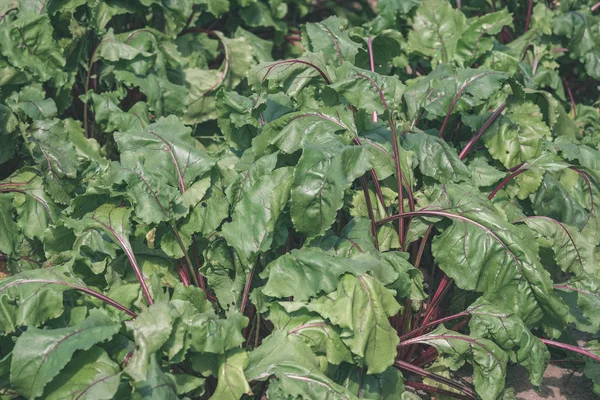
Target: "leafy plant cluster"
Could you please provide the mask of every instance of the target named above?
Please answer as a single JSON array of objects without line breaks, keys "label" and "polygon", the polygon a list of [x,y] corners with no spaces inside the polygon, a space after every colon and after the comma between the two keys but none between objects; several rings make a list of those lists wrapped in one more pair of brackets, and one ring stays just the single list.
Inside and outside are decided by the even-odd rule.
[{"label": "leafy plant cluster", "polygon": [[[504,387],[508,364],[521,364],[538,387],[549,362],[557,359],[584,370],[600,395],[600,259],[600,98],[600,2],[569,0],[556,2],[503,0],[446,1],[432,0],[324,3],[301,0],[183,0],[175,2],[152,0],[13,0],[0,5],[0,253],[0,383],[2,398],[153,399],[203,398],[220,399],[412,399],[434,395],[439,398],[480,399],[515,398],[512,389]],[[468,364],[473,376],[467,381],[455,377]]]}]

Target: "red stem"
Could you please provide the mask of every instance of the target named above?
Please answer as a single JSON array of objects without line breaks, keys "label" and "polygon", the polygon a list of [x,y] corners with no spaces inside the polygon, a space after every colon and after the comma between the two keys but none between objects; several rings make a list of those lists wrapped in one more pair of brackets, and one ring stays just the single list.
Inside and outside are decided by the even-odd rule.
[{"label": "red stem", "polygon": [[367,178],[363,175],[360,179],[363,190],[364,195],[368,214],[371,221],[371,228],[374,239],[375,245],[377,249],[379,248],[378,243],[377,231],[375,223],[375,217],[373,213],[372,204],[368,188]]},{"label": "red stem", "polygon": [[591,11],[594,12],[599,9],[600,9],[600,2],[597,3],[593,6],[591,7]]},{"label": "red stem", "polygon": [[411,387],[418,390],[434,393],[440,394],[446,396],[452,397],[458,399],[464,399],[468,400],[472,398],[462,394],[449,391],[436,387],[413,381],[408,381],[408,380],[404,382],[405,386]]},{"label": "red stem", "polygon": [[525,24],[524,32],[526,32],[529,30],[529,26],[531,17],[533,4],[533,0],[529,0],[528,8],[527,13]]},{"label": "red stem", "polygon": [[426,330],[431,327],[433,327],[446,322],[460,318],[471,316],[467,311],[463,312],[446,317],[436,320],[421,326],[415,329],[400,337],[400,341],[403,341]]},{"label": "red stem", "polygon": [[462,161],[466,156],[472,149],[475,144],[481,137],[485,132],[495,121],[501,114],[504,110],[506,106],[505,104],[502,104],[488,119],[480,128],[477,132],[475,136],[467,143],[460,153],[459,157]]},{"label": "red stem", "polygon": [[466,395],[470,399],[477,399],[477,395],[475,393],[472,389],[453,380],[449,378],[444,377],[423,369],[404,361],[396,361],[394,364],[397,368],[409,371],[424,377],[437,381],[460,391]]},{"label": "red stem", "polygon": [[517,176],[527,171],[526,167],[523,169],[519,169],[515,171],[508,176],[492,191],[488,197],[489,200],[493,199],[497,193],[513,179]]},{"label": "red stem", "polygon": [[583,355],[592,359],[600,363],[600,357],[589,351],[581,347],[567,344],[546,339],[540,338],[540,339],[544,344],[555,347],[574,352]]},{"label": "red stem", "polygon": [[[243,316],[248,301],[249,293],[255,269],[256,269],[256,265],[251,267],[244,289],[242,297],[242,301],[240,307],[240,312]],[[256,264],[258,264],[260,258],[260,254],[256,259]]]},{"label": "red stem", "polygon": [[576,106],[576,104],[571,90],[566,79],[563,77],[562,79],[566,89],[568,95],[570,99],[572,109],[573,113],[573,118],[575,119],[577,115]]},{"label": "red stem", "polygon": [[115,301],[101,293],[95,291],[86,287],[82,286],[59,280],[55,281],[48,279],[31,279],[24,281],[14,281],[3,287],[5,289],[20,284],[35,283],[39,283],[56,284],[66,286],[76,290],[78,290],[98,299],[111,306],[115,308],[124,312],[133,318],[137,318],[137,314],[121,304]]}]

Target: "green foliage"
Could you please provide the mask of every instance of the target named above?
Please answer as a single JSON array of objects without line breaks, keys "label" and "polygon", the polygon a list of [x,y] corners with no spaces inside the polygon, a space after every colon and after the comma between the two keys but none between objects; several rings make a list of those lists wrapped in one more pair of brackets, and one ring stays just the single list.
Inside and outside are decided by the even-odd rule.
[{"label": "green foliage", "polygon": [[[170,399],[413,399],[427,391],[441,398],[503,399],[513,394],[504,384],[512,363],[525,368],[533,385],[539,386],[556,347],[586,356],[585,373],[600,388],[598,337],[600,333],[600,100],[600,15],[594,1],[549,2],[427,0],[317,3],[306,0],[60,1],[19,0],[0,4],[0,398]],[[592,338],[584,347],[573,346],[579,330]],[[457,378],[456,371],[472,371],[472,386]]]}]

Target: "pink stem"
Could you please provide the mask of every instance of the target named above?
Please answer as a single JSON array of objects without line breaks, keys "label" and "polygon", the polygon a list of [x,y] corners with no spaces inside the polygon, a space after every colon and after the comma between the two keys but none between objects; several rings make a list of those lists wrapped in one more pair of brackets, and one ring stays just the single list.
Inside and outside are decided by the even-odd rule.
[{"label": "pink stem", "polygon": [[468,142],[460,153],[459,157],[462,161],[466,156],[472,149],[475,144],[481,137],[485,132],[495,121],[501,114],[504,110],[506,106],[505,104],[502,104],[488,119],[481,127],[477,132],[475,136]]},{"label": "pink stem", "polygon": [[490,194],[488,197],[490,200],[507,184],[513,179],[517,176],[527,171],[527,169],[518,169],[505,178]]},{"label": "pink stem", "polygon": [[580,354],[590,358],[600,363],[600,357],[589,351],[581,347],[567,344],[546,339],[540,338],[543,343],[547,345],[567,350]]},{"label": "pink stem", "polygon": [[432,379],[458,390],[466,394],[468,398],[472,399],[476,399],[478,397],[472,389],[457,382],[449,378],[444,377],[423,369],[404,361],[396,361],[394,364],[397,368],[409,371],[424,377]]},{"label": "pink stem", "polygon": [[531,17],[533,4],[533,0],[529,0],[528,8],[527,13],[524,32],[526,32],[529,30],[529,26]]}]

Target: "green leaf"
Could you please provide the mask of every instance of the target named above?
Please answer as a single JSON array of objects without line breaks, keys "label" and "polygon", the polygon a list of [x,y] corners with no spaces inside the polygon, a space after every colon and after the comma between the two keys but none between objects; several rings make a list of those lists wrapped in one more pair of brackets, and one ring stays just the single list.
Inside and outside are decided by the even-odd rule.
[{"label": "green leaf", "polygon": [[355,57],[361,48],[361,45],[351,40],[347,32],[344,32],[344,26],[345,22],[338,17],[333,16],[317,23],[308,23],[304,26],[303,39],[303,43],[306,49],[311,52],[316,53],[322,52],[328,63],[335,65],[340,64],[344,61],[354,63]]},{"label": "green leaf", "polygon": [[[378,267],[379,260],[366,254],[350,259],[332,256],[318,249],[305,248],[307,249],[295,250],[280,257],[270,263],[260,275],[264,279],[268,279],[263,291],[266,295],[274,297],[283,297],[294,296],[295,301],[303,301],[316,296],[322,292],[329,293],[336,289],[340,276],[347,272],[357,275]],[[297,282],[304,282],[298,286]]]},{"label": "green leaf", "polygon": [[89,317],[81,324],[74,327],[50,330],[42,330],[34,328],[30,328],[19,337],[15,346],[11,366],[11,382],[18,393],[31,398],[36,398],[41,396],[45,387],[69,362],[76,350],[87,350],[95,344],[103,342],[113,337],[120,330],[120,324],[116,324],[105,313],[98,310],[92,310]]},{"label": "green leaf", "polygon": [[145,399],[149,400],[153,399],[178,400],[176,382],[172,375],[165,373],[162,369],[156,355],[152,355],[150,361],[147,373],[142,381],[138,382],[135,386],[135,391],[132,398],[136,400]]},{"label": "green leaf", "polygon": [[413,20],[412,29],[409,33],[408,38],[408,45],[411,50],[433,58],[432,64],[436,64],[441,61],[445,63],[449,61],[453,58],[456,51],[457,44],[462,34],[466,27],[466,19],[460,11],[454,9],[449,2],[441,0],[426,0],[421,3]]},{"label": "green leaf", "polygon": [[308,308],[317,312],[342,328],[342,339],[353,353],[363,358],[366,365],[368,374],[375,374],[384,372],[388,367],[392,365],[396,357],[396,347],[399,343],[399,339],[395,330],[387,320],[400,310],[400,306],[394,298],[394,293],[374,278],[368,275],[353,276],[349,275],[344,275],[339,282],[337,291],[311,302]]},{"label": "green leaf", "polygon": [[547,125],[543,122],[541,113],[539,107],[532,103],[527,102],[509,108],[506,116],[502,116],[495,121],[486,131],[483,138],[485,144],[493,158],[499,161],[507,168],[512,168],[520,164],[528,161],[540,155],[542,150],[543,138],[550,138],[550,131]]},{"label": "green leaf", "polygon": [[54,100],[45,98],[45,92],[40,87],[32,86],[27,86],[18,93],[14,93],[7,101],[15,113],[21,113],[34,120],[39,120],[52,118],[56,117],[57,109]]},{"label": "green leaf", "polygon": [[430,333],[404,342],[405,344],[421,343],[433,346],[440,353],[444,355],[441,363],[447,363],[451,370],[455,370],[467,361],[473,365],[475,390],[483,399],[500,399],[504,389],[504,383],[506,376],[506,366],[508,359],[507,355],[500,347],[490,340],[471,337],[440,327]]},{"label": "green leaf", "polygon": [[18,18],[12,21],[8,21],[0,26],[0,51],[14,67],[27,70],[44,82],[51,80],[51,84],[55,87],[59,87],[67,82],[67,74],[64,70],[66,61],[60,46],[53,38],[54,30],[48,14],[20,13]]},{"label": "green leaf", "polygon": [[248,81],[253,87],[258,88],[265,86],[272,88],[283,88],[285,93],[296,98],[305,87],[314,80],[324,83],[328,83],[332,82],[327,72],[325,57],[322,53],[307,53],[302,58],[274,62],[270,63],[260,63],[251,70],[248,75]]},{"label": "green leaf", "polygon": [[119,147],[121,158],[121,163],[123,167],[134,170],[138,169],[143,171],[145,176],[150,176],[155,179],[177,188],[183,194],[198,177],[209,170],[214,164],[214,160],[196,147],[196,142],[191,135],[191,130],[183,125],[177,117],[171,116],[165,118],[160,118],[156,123],[149,125],[146,129],[115,133],[115,139]]},{"label": "green leaf", "polygon": [[504,313],[493,306],[480,299],[470,306],[467,312],[472,316],[469,322],[470,336],[490,339],[507,353],[512,362],[517,362],[528,370],[531,383],[535,386],[540,386],[546,367],[550,360],[550,354],[543,342],[533,335],[527,326],[519,319],[512,315]]},{"label": "green leaf", "polygon": [[452,148],[442,139],[423,133],[412,134],[404,135],[402,141],[402,147],[407,150],[412,151],[421,172],[425,175],[435,179],[442,183],[456,182],[461,181],[468,181],[471,177],[471,172],[467,166],[460,160],[456,151]]},{"label": "green leaf", "polygon": [[210,398],[216,400],[238,400],[245,394],[252,395],[251,389],[244,374],[244,370],[248,364],[248,353],[241,349],[231,350],[224,354],[219,356],[219,365],[217,386],[214,393]]},{"label": "green leaf", "polygon": [[111,400],[117,391],[121,377],[119,366],[114,362],[102,348],[95,346],[86,351],[77,351],[63,371],[46,386],[44,393],[44,398],[51,400],[55,400],[78,396],[79,399],[88,399]]},{"label": "green leaf", "polygon": [[559,290],[566,303],[569,305],[570,313],[570,322],[573,322],[580,331],[592,333],[596,333],[600,331],[600,318],[596,310],[600,305],[600,279],[595,275],[582,274],[563,283],[555,285],[555,289]]},{"label": "green leaf", "polygon": [[0,252],[1,252],[11,257],[18,254],[17,246],[20,244],[20,240],[19,229],[13,217],[14,210],[11,196],[4,194],[0,196]]},{"label": "green leaf", "polygon": [[56,205],[44,190],[43,180],[39,177],[38,172],[32,168],[24,168],[17,171],[7,179],[1,183],[2,187],[10,191],[14,191],[13,204],[17,213],[17,223],[24,236],[30,239],[38,238],[42,239],[47,228],[58,220],[58,210]]},{"label": "green leaf", "polygon": [[380,374],[366,375],[363,369],[351,366],[344,368],[340,368],[336,375],[336,381],[342,383],[351,393],[360,394],[360,398],[383,400],[403,399],[408,392],[405,391],[404,378],[401,372],[396,368],[390,367]]},{"label": "green leaf", "polygon": [[398,78],[391,76],[385,76],[366,70],[355,67],[350,62],[345,62],[336,72],[337,78],[336,83],[329,86],[343,96],[351,104],[370,113],[376,112],[383,115],[387,108],[394,110],[398,109],[402,102],[402,97],[405,87]]},{"label": "green leaf", "polygon": [[468,25],[460,37],[456,46],[456,52],[454,57],[465,65],[470,65],[482,55],[493,48],[493,39],[486,36],[498,34],[503,27],[512,25],[512,17],[505,8],[500,11],[489,13],[479,17],[470,18],[466,21]]},{"label": "green leaf", "polygon": [[280,168],[267,175],[258,178],[254,184],[244,192],[241,200],[237,203],[230,223],[225,223],[222,229],[223,236],[232,247],[241,252],[249,260],[254,259],[258,253],[270,250],[275,232],[275,226],[281,213],[287,204],[292,183],[292,168]]},{"label": "green leaf", "polygon": [[54,268],[37,269],[20,273],[6,278],[0,281],[0,329],[5,333],[10,333],[22,326],[37,327],[50,319],[59,317],[64,312],[63,297],[63,291],[80,288],[86,288],[85,284],[79,280],[65,274],[65,268],[61,267],[52,267]]},{"label": "green leaf", "polygon": [[458,287],[483,293],[483,297],[499,309],[513,313],[531,327],[541,324],[547,329],[560,329],[566,316],[567,310],[565,305],[552,289],[553,283],[548,272],[544,270],[539,258],[537,246],[531,233],[507,222],[501,212],[492,205],[485,197],[463,185],[446,185],[437,192],[439,199],[437,205],[448,209],[443,215],[454,222],[433,240],[432,252],[441,269],[450,277],[454,279]]},{"label": "green leaf", "polygon": [[276,330],[284,330],[290,335],[295,335],[301,338],[312,350],[316,355],[325,355],[330,364],[338,365],[344,362],[352,363],[352,355],[340,337],[341,330],[333,326],[317,314],[309,312],[304,309],[286,311],[286,303],[270,303],[269,314],[269,319],[273,324]]},{"label": "green leaf", "polygon": [[274,379],[280,391],[281,398],[317,398],[327,400],[331,400],[343,398],[350,399],[356,399],[357,397],[348,392],[345,388],[334,382],[320,370],[318,360],[307,344],[298,335],[288,335],[284,330],[273,334],[264,340],[260,346],[250,352],[248,364],[244,371],[247,381],[264,381],[270,378]]},{"label": "green leaf", "polygon": [[591,242],[574,227],[563,224],[560,222],[551,218],[543,216],[531,216],[521,220],[534,231],[539,238],[545,239],[544,241],[538,240],[541,247],[545,247],[551,249],[554,253],[554,259],[563,271],[578,275],[585,272],[591,275],[596,275],[600,265],[596,253],[596,248],[595,244]]},{"label": "green leaf", "polygon": [[146,380],[146,376],[161,367],[152,365],[153,361],[155,364],[154,356],[169,338],[173,325],[169,305],[165,303],[155,303],[142,313],[133,321],[129,322],[128,325],[133,332],[136,345],[136,349],[125,370],[137,383]]},{"label": "green leaf", "polygon": [[302,155],[294,171],[294,181],[291,193],[291,216],[295,229],[309,237],[313,237],[324,233],[334,222],[337,211],[342,207],[344,191],[349,188],[355,179],[364,174],[371,166],[371,152],[361,146],[344,146],[341,141],[334,137],[314,141],[304,146]]},{"label": "green leaf", "polygon": [[303,111],[295,113],[290,113],[283,116],[264,126],[260,135],[255,138],[252,142],[253,152],[258,157],[268,152],[271,146],[278,148],[285,153],[290,154],[302,148],[304,144],[319,136],[324,132],[329,132],[334,133],[340,131],[344,132],[346,135],[355,134],[356,130],[352,116],[347,110],[341,107],[337,107],[333,109],[326,109],[315,111]]}]

